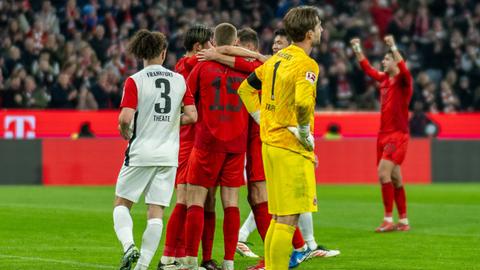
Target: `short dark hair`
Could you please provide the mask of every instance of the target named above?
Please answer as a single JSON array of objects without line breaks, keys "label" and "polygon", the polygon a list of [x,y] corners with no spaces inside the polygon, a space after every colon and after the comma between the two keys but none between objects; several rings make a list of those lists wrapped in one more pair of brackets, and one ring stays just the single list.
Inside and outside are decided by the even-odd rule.
[{"label": "short dark hair", "polygon": [[213,34],[212,30],[206,26],[202,24],[196,24],[189,28],[185,35],[184,42],[184,46],[187,51],[192,51],[193,49],[194,44],[198,42],[198,43],[203,44],[207,42],[212,38]]},{"label": "short dark hair", "polygon": [[283,20],[285,26],[285,30],[288,36],[295,42],[300,42],[304,40],[306,33],[310,30],[314,31],[316,26],[320,21],[320,14],[318,8],[311,6],[301,6],[290,9],[284,17]]},{"label": "short dark hair", "polygon": [[275,30],[274,35],[274,37],[279,36],[285,36],[290,43],[291,41],[291,40],[289,36],[287,34],[284,28],[280,28],[280,29]]},{"label": "short dark hair", "polygon": [[168,42],[164,34],[160,32],[151,32],[145,29],[142,29],[135,33],[135,34],[130,40],[127,49],[128,52],[139,58],[148,60],[153,59],[159,56],[168,46]]},{"label": "short dark hair", "polygon": [[247,43],[251,43],[254,45],[255,49],[258,49],[259,45],[259,40],[258,35],[256,31],[249,27],[247,27],[238,31],[238,38],[241,44],[244,45]]},{"label": "short dark hair", "polygon": [[237,29],[232,24],[228,23],[221,23],[215,27],[214,37],[217,46],[229,45],[233,45],[234,42],[237,37]]},{"label": "short dark hair", "polygon": [[[405,55],[405,54],[402,50],[398,50],[399,54],[401,55],[404,60],[406,60]],[[395,58],[393,56],[393,51],[389,49],[386,54],[389,54],[393,57],[391,58]]]}]

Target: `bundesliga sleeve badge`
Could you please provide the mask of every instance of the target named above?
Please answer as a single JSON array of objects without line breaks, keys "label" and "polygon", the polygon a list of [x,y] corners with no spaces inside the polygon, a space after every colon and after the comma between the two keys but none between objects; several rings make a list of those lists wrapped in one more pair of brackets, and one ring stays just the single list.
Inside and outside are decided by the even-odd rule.
[{"label": "bundesliga sleeve badge", "polygon": [[316,74],[312,72],[306,72],[306,80],[312,83],[313,85],[315,82],[316,78]]}]

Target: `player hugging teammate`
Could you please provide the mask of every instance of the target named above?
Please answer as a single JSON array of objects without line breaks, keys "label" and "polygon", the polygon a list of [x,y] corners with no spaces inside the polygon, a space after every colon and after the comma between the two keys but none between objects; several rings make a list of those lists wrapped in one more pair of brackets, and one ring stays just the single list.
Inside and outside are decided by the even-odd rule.
[{"label": "player hugging teammate", "polygon": [[[314,239],[311,213],[317,211],[313,127],[318,65],[309,55],[313,47],[318,44],[323,30],[317,9],[308,5],[290,9],[283,19],[288,42],[280,42],[282,34],[277,35],[274,46],[275,54],[270,57],[258,53],[258,36],[252,29],[246,28],[239,31],[227,22],[216,26],[214,32],[201,25],[195,25],[186,33],[185,46],[187,53],[176,65],[177,74],[163,67],[167,46],[166,38],[161,33],[144,30],[137,32],[130,42],[129,52],[144,60],[144,69],[126,79],[119,118],[119,127],[122,137],[129,140],[124,163],[117,179],[115,206],[113,213],[115,231],[124,249],[120,270],[148,269],[161,237],[163,210],[169,203],[175,186],[177,190],[177,202],[168,224],[165,247],[157,270],[182,269],[234,270],[234,253],[239,246],[240,215],[238,205],[238,190],[244,183],[245,159],[250,203],[255,222],[265,247],[265,260],[250,269],[284,270],[295,267],[309,258],[337,256],[340,252],[318,246]],[[371,67],[362,52],[359,39],[353,39],[351,43],[362,68],[366,73],[380,83],[381,97],[381,125],[377,147],[378,174],[381,182],[385,213],[384,221],[376,231],[410,230],[406,213],[406,202],[400,169],[405,156],[408,139],[408,104],[412,94],[412,78],[390,35],[384,39],[390,50],[383,59],[384,72],[379,72]],[[148,219],[140,252],[136,247],[133,239],[130,209],[143,192],[148,206]],[[215,193],[219,186],[224,213],[223,227],[224,257],[221,266],[211,259],[215,226]],[[297,225],[301,216],[307,217],[303,230],[308,236],[306,244]],[[393,224],[392,211],[394,200],[401,218],[397,224]],[[202,242],[203,256],[200,266],[197,259],[200,242]],[[244,245],[240,253],[246,254],[248,247]],[[179,127],[197,122],[194,126]]]}]

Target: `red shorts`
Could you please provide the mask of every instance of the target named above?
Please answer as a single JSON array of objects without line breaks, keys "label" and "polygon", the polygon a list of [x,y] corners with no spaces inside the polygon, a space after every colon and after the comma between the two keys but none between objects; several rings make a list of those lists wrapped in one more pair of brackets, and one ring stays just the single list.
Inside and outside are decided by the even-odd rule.
[{"label": "red shorts", "polygon": [[190,156],[188,167],[187,182],[190,184],[202,186],[206,188],[214,187],[218,185],[228,187],[239,187],[245,184],[244,175],[245,153],[234,153],[212,152],[207,151],[194,147]]},{"label": "red shorts", "polygon": [[187,178],[186,180],[188,168],[188,162],[194,143],[193,141],[187,141],[185,142],[181,142],[179,151],[178,166],[177,170],[176,177],[175,185],[184,184],[188,183],[187,182]]},{"label": "red shorts", "polygon": [[382,158],[391,161],[397,165],[401,165],[405,158],[408,145],[409,137],[409,133],[397,132],[390,133],[379,133],[377,141],[377,166]]},{"label": "red shorts", "polygon": [[247,180],[250,182],[265,181],[265,176],[262,157],[262,144],[260,136],[250,137],[247,148],[247,159],[246,170]]}]

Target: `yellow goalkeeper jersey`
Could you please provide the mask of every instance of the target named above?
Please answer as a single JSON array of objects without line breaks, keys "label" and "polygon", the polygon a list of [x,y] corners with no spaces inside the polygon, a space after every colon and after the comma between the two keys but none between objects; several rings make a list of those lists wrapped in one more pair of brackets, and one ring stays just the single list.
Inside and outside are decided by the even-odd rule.
[{"label": "yellow goalkeeper jersey", "polygon": [[[314,112],[316,92],[316,86],[319,69],[318,64],[306,54],[303,49],[295,45],[291,45],[280,51],[269,59],[245,80],[239,88],[238,92],[249,112],[254,112],[260,109],[260,133],[262,142],[266,144],[287,149],[301,154],[314,161],[314,151],[307,151],[286,127],[310,124],[310,129],[313,135],[314,123]],[[262,90],[260,103],[257,90]]]}]

